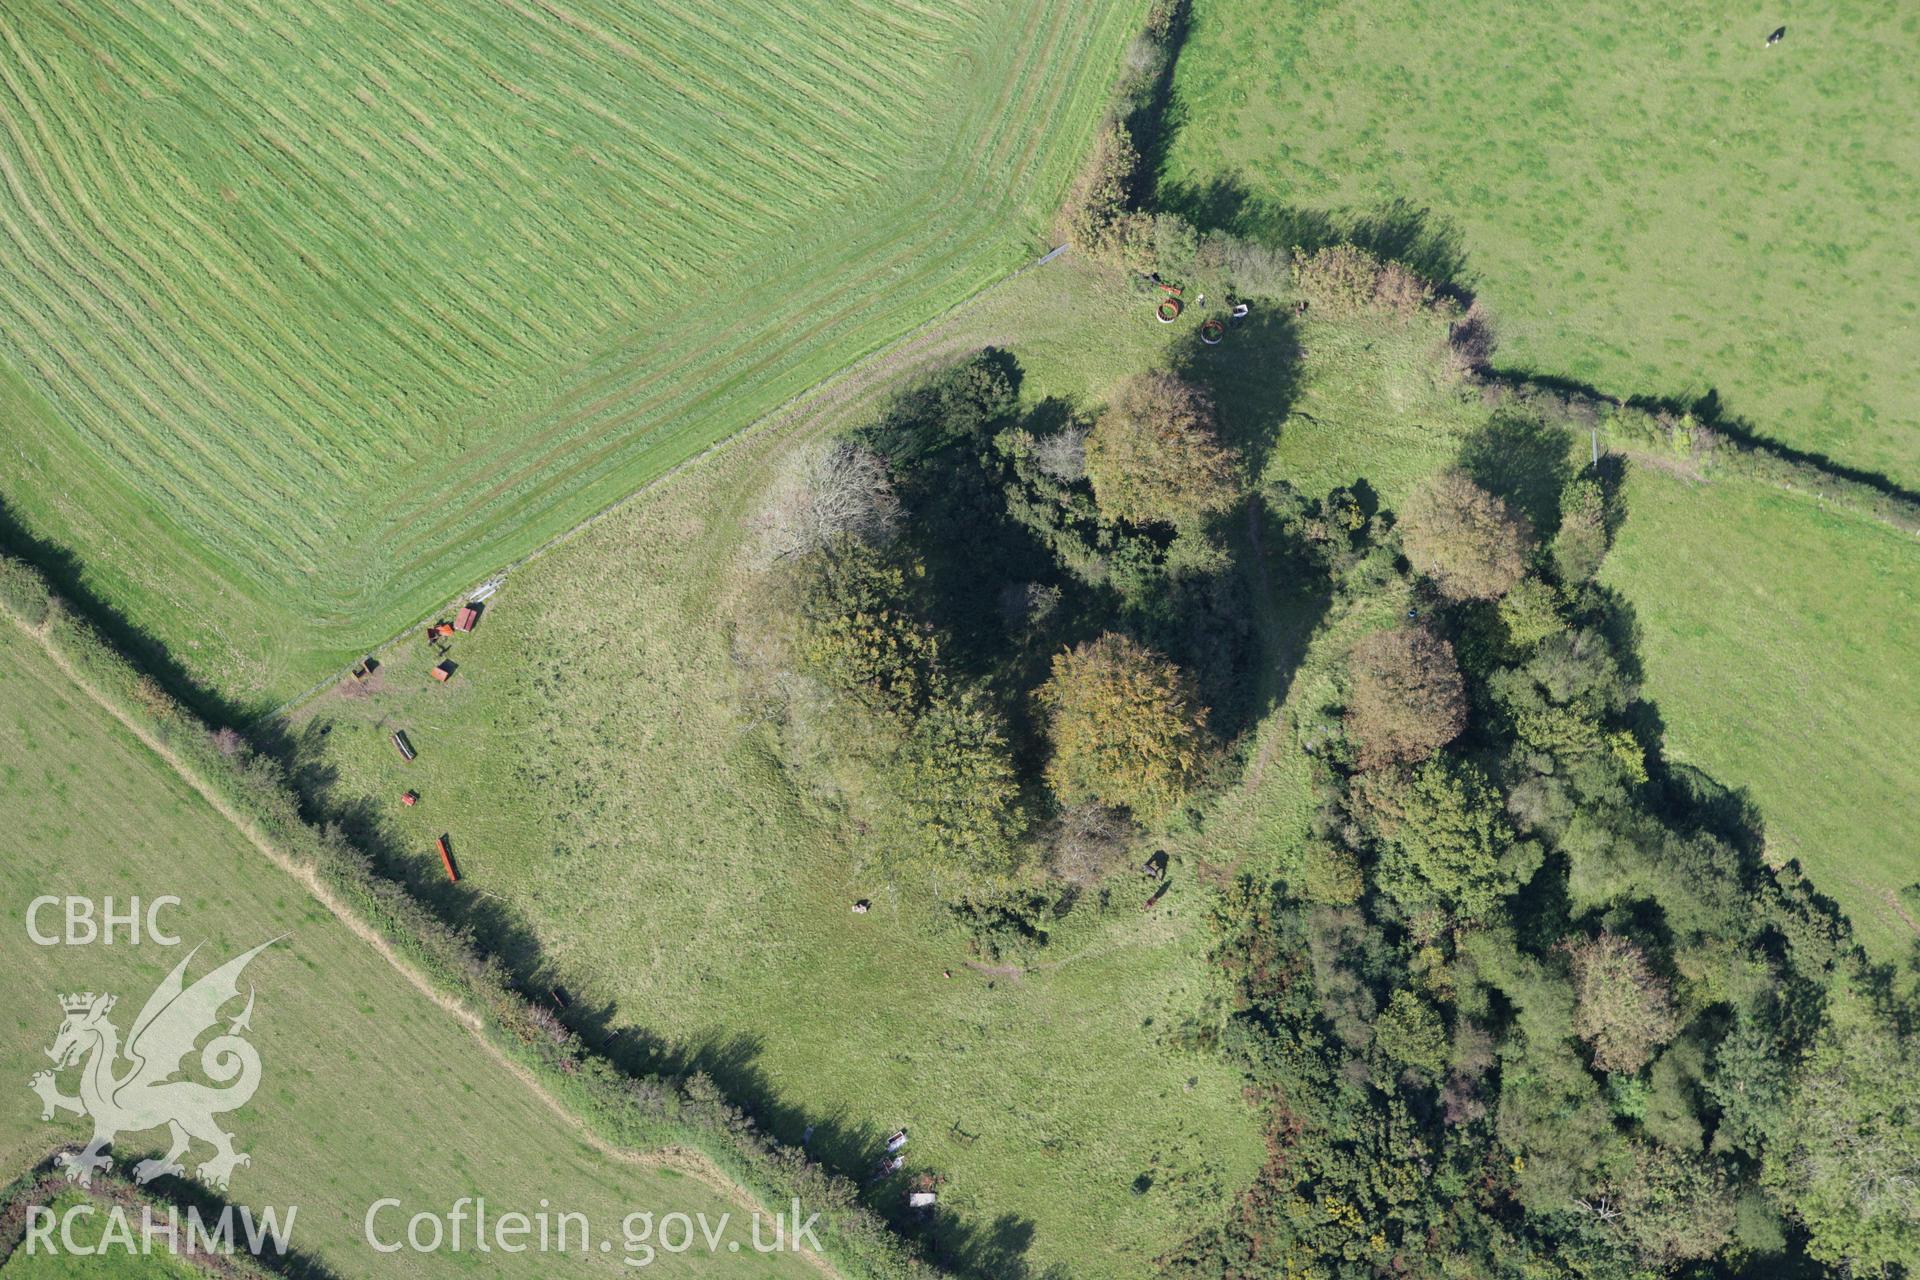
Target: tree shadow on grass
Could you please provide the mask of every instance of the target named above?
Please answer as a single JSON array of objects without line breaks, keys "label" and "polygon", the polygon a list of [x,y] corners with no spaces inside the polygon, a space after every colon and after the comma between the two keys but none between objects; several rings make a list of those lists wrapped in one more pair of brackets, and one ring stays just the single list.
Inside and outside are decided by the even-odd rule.
[{"label": "tree shadow on grass", "polygon": [[1537,537],[1544,541],[1559,527],[1561,492],[1574,473],[1575,442],[1566,430],[1526,415],[1500,412],[1465,441],[1457,463],[1475,483],[1527,517]]},{"label": "tree shadow on grass", "polygon": [[247,724],[265,713],[265,706],[244,706],[229,700],[198,679],[174,657],[158,637],[132,621],[86,584],[83,562],[70,550],[33,534],[0,499],[0,551],[23,561],[38,571],[69,611],[86,622],[139,672],[152,678],[167,694],[211,726]]},{"label": "tree shadow on grass", "polygon": [[[1233,665],[1234,686],[1203,685],[1217,730],[1230,742],[1257,726],[1282,699],[1333,596],[1322,572],[1312,565],[1307,552],[1273,516],[1258,484],[1284,431],[1301,386],[1301,356],[1294,317],[1277,307],[1261,306],[1241,321],[1230,323],[1219,345],[1204,344],[1196,328],[1173,351],[1171,361],[1177,374],[1207,389],[1214,401],[1223,440],[1241,452],[1251,484],[1248,497],[1216,523],[1214,534],[1236,549],[1236,586],[1246,594],[1261,668],[1249,682],[1246,662]],[[1207,610],[1181,610],[1197,646],[1215,629]]]},{"label": "tree shadow on grass", "polygon": [[1361,211],[1336,211],[1276,203],[1255,194],[1238,179],[1228,175],[1193,184],[1163,184],[1159,190],[1160,205],[1203,230],[1217,230],[1280,250],[1299,248],[1309,252],[1340,243],[1353,243],[1382,259],[1402,263],[1443,293],[1467,302],[1472,294],[1463,232],[1449,217],[1400,197]]}]

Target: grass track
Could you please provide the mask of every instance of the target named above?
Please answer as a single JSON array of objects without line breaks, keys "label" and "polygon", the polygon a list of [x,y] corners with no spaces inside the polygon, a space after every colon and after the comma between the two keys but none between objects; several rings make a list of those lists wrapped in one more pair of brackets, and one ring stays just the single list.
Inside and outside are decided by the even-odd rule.
[{"label": "grass track", "polygon": [[292,12],[239,4],[194,11],[78,4],[8,13],[0,30],[0,304],[16,319],[0,337],[0,357],[18,376],[4,406],[23,447],[0,461],[0,492],[21,524],[80,557],[93,588],[234,702],[268,704],[511,558],[1006,272],[1032,252],[1098,113],[1139,6],[1005,0],[965,4],[516,4],[432,13],[350,1]]}]

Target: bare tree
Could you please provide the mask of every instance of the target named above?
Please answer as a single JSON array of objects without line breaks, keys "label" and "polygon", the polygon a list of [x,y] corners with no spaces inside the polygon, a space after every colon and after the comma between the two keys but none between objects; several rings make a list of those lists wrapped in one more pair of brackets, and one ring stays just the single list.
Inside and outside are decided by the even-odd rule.
[{"label": "bare tree", "polygon": [[1032,450],[1033,464],[1042,472],[1063,483],[1072,483],[1086,477],[1086,429],[1078,426],[1070,426],[1057,432],[1038,437],[1035,441]]},{"label": "bare tree", "polygon": [[1062,879],[1084,890],[1093,888],[1127,860],[1128,846],[1134,828],[1119,811],[1096,803],[1084,803],[1065,807],[1044,829],[1050,869]]},{"label": "bare tree", "polygon": [[897,534],[902,512],[886,462],[876,452],[844,439],[813,446],[799,454],[773,487],[769,499],[753,522],[759,536],[759,560],[764,566],[815,551],[844,536],[881,546]]}]

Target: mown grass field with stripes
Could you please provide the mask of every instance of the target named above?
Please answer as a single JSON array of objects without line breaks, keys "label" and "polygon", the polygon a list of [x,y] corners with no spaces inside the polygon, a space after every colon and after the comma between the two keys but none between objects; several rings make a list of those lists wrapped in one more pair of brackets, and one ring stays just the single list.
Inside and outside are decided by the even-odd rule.
[{"label": "mown grass field with stripes", "polygon": [[0,413],[9,424],[0,488],[11,521],[80,564],[84,585],[235,705],[270,706],[544,540],[1042,252],[1052,211],[1097,119],[1141,6],[1042,0],[797,0],[525,3],[425,8],[343,0],[291,8],[236,1],[202,5],[66,3],[13,8],[0,15],[0,375]]}]

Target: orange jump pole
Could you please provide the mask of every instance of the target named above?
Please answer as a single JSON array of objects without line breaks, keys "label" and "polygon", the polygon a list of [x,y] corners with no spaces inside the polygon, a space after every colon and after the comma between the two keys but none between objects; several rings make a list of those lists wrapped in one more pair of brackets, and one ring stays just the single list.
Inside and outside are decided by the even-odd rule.
[{"label": "orange jump pole", "polygon": [[457,883],[459,878],[451,855],[448,837],[444,834],[437,839],[437,849],[450,881]]}]

